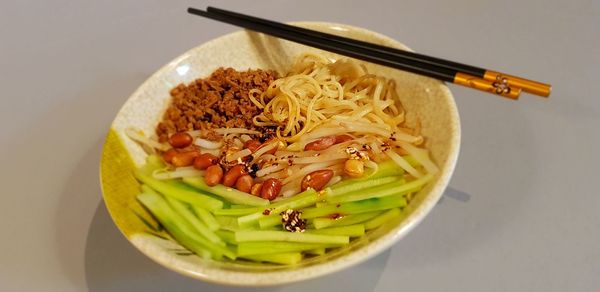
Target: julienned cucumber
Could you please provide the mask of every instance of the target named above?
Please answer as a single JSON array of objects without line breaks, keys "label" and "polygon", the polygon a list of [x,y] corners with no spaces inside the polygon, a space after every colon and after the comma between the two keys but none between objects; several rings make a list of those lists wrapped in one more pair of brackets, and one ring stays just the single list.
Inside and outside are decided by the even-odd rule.
[{"label": "julienned cucumber", "polygon": [[[197,208],[197,212],[202,212],[209,213],[204,215],[212,225],[216,223],[216,228],[214,225],[212,230],[203,222],[196,217],[188,208],[189,206],[182,202],[167,196],[164,198],[170,206],[190,223],[198,232],[211,242],[222,245],[224,246],[223,242],[213,231],[219,228],[213,216],[207,211],[201,208]],[[141,187],[142,192],[160,196],[157,192],[146,184],[142,184]]]},{"label": "julienned cucumber", "polygon": [[229,202],[235,204],[241,204],[251,206],[265,206],[269,205],[269,201],[259,197],[243,192],[237,190],[220,184],[213,186],[209,186],[205,183],[203,178],[199,177],[187,177],[183,178],[183,182],[189,185],[202,191],[208,192],[223,198]]},{"label": "julienned cucumber", "polygon": [[332,191],[329,197],[334,197],[346,194],[352,192],[366,189],[395,182],[402,180],[402,176],[388,176],[390,177],[373,178],[375,179],[357,181],[340,186],[332,189]]},{"label": "julienned cucumber", "polygon": [[[302,208],[314,205],[316,202],[321,200],[325,197],[328,190],[317,192],[313,189],[309,189],[297,195],[291,199],[284,202],[279,202],[270,206],[267,214],[272,214],[275,216],[288,209],[293,209]],[[258,212],[243,216],[238,218],[238,223],[240,227],[251,225],[257,222],[259,219],[267,216],[263,210]]]},{"label": "julienned cucumber", "polygon": [[404,174],[404,170],[397,165],[394,161],[389,160],[378,164],[378,168],[377,172],[373,173],[365,173],[365,175],[359,178],[356,178],[345,180],[336,184],[331,187],[334,190],[344,186],[358,182],[376,179],[391,176],[401,176]]},{"label": "julienned cucumber", "polygon": [[368,221],[364,224],[365,229],[370,230],[378,227],[391,220],[400,216],[401,212],[398,208],[394,208]]},{"label": "julienned cucumber", "polygon": [[214,215],[223,216],[239,216],[251,214],[259,212],[262,212],[267,208],[263,207],[248,207],[246,208],[238,208],[222,209],[218,209],[213,211]]},{"label": "julienned cucumber", "polygon": [[234,232],[226,230],[218,230],[215,232],[220,238],[221,236],[222,240],[229,244],[235,244],[239,243],[235,240],[235,236]]},{"label": "julienned cucumber", "polygon": [[[316,218],[319,217],[324,217],[332,215],[339,217],[359,215],[362,213],[372,213],[376,211],[386,210],[397,207],[404,207],[407,203],[405,198],[401,195],[396,195],[380,198],[374,198],[360,201],[350,202],[339,204],[328,204],[317,207],[309,208],[301,210],[301,219],[321,219],[324,221],[337,219],[323,218]],[[281,224],[281,216],[277,213],[272,213],[272,215],[259,217],[258,221],[260,229],[266,229]],[[369,215],[371,216],[359,217],[360,221],[358,222],[351,222],[352,224],[362,222],[374,217],[376,215]],[[242,217],[238,217],[238,224],[239,222]],[[320,229],[325,226],[320,225]],[[326,223],[318,223],[322,225]]]},{"label": "julienned cucumber", "polygon": [[149,209],[152,213],[177,241],[196,254],[204,256],[210,255],[213,259],[220,259],[223,255],[231,259],[235,259],[235,254],[226,248],[213,243],[204,238],[193,230],[193,228],[189,223],[170,207],[166,201],[158,194],[154,193],[141,193],[137,198],[145,207]]},{"label": "julienned cucumber", "polygon": [[306,230],[305,233],[310,234],[315,234],[336,235],[343,235],[352,237],[356,237],[361,236],[365,234],[365,225],[361,224],[357,224],[353,225],[343,226],[321,229]]},{"label": "julienned cucumber", "polygon": [[315,255],[324,255],[326,252],[326,248],[316,248],[318,249],[314,249],[305,251],[306,254]]},{"label": "julienned cucumber", "polygon": [[291,232],[285,231],[265,231],[261,230],[259,231],[235,231],[235,240],[240,243],[244,242],[261,241],[275,241],[298,242],[311,243],[334,244],[339,244],[341,245],[349,243],[349,236],[333,235],[312,234]]},{"label": "julienned cucumber", "polygon": [[260,229],[266,229],[282,224],[280,214],[274,214],[267,216],[263,217],[258,220],[259,224]]},{"label": "julienned cucumber", "polygon": [[431,180],[432,176],[430,175],[426,175],[409,183],[401,182],[403,181],[393,182],[362,190],[352,192],[342,195],[334,197],[328,197],[327,200],[330,203],[334,203],[358,201],[372,198],[383,197],[393,195],[403,195],[418,190]]},{"label": "julienned cucumber", "polygon": [[180,188],[179,188],[168,182],[157,180],[146,174],[142,173],[143,172],[138,170],[134,172],[135,177],[140,181],[155,190],[164,195],[183,201],[192,205],[197,205],[209,210],[213,210],[223,208],[223,202],[214,198],[204,195],[200,193]]},{"label": "julienned cucumber", "polygon": [[268,241],[260,241],[258,242],[248,242],[240,243],[237,247],[237,255],[241,257],[244,256],[251,255],[268,254],[279,253],[296,252],[305,251],[323,248],[327,248],[336,247],[340,245],[312,243],[292,242]]},{"label": "julienned cucumber", "polygon": [[302,254],[298,252],[291,253],[269,254],[256,255],[246,256],[242,257],[253,261],[273,263],[287,265],[294,265],[299,263],[302,259]]},{"label": "julienned cucumber", "polygon": [[166,200],[171,207],[175,211],[183,217],[199,234],[203,236],[208,240],[216,244],[220,245],[225,246],[224,242],[214,232],[209,229],[207,225],[200,221],[188,208],[185,204],[177,200],[170,197],[165,197]]},{"label": "julienned cucumber", "polygon": [[372,212],[364,213],[352,215],[348,215],[334,219],[335,218],[316,218],[312,220],[312,224],[316,229],[320,229],[330,227],[334,227],[350,225],[364,222],[373,218],[381,214],[383,211],[376,211]]},{"label": "julienned cucumber", "polygon": [[[219,229],[219,225],[212,213],[201,207],[192,205],[192,209],[193,209],[195,213],[202,222],[206,224],[211,231],[215,231]],[[222,209],[218,209],[216,210],[220,210]]]},{"label": "julienned cucumber", "polygon": [[309,208],[302,210],[302,218],[307,219],[327,216],[333,214],[345,216],[344,215],[364,213],[406,206],[407,203],[405,198],[401,195],[394,195],[380,198],[373,198],[359,201],[337,204],[333,204],[317,208]]}]

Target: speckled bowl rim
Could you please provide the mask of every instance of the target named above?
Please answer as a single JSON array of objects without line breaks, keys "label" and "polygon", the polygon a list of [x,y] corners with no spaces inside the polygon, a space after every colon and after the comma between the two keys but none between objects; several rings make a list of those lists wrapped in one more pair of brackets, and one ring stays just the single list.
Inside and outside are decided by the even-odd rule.
[{"label": "speckled bowl rim", "polygon": [[[432,187],[427,196],[415,209],[411,214],[402,220],[408,223],[401,224],[369,242],[367,246],[340,256],[326,262],[304,267],[297,269],[263,272],[222,271],[221,276],[226,273],[227,277],[217,277],[213,274],[196,272],[156,254],[141,241],[130,238],[123,233],[128,240],[141,252],[157,263],[177,273],[208,282],[225,285],[254,287],[279,285],[297,282],[327,275],[361,263],[389,248],[405,236],[423,220],[440,199],[452,176],[459,154],[461,136],[459,115],[453,95],[444,84],[442,90],[451,121],[456,124],[449,147],[447,161],[439,167],[444,170],[438,177],[437,181]],[[309,25],[326,27],[332,29],[353,31],[386,41],[408,49],[405,45],[387,36],[362,28],[344,24],[325,22],[317,22],[304,21],[292,23],[299,25]],[[193,54],[201,47],[229,36],[246,32],[241,30],[227,34],[204,43],[175,58],[157,71],[138,87],[131,96],[138,94],[150,80],[163,74],[189,55]],[[238,279],[253,279],[245,282]]]}]

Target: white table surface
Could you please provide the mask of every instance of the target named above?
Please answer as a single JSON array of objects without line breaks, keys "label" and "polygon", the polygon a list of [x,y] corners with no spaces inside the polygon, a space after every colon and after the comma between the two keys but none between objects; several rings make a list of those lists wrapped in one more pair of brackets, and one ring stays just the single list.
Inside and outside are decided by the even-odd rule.
[{"label": "white table surface", "polygon": [[460,109],[463,135],[460,159],[446,196],[425,221],[393,248],[362,264],[330,276],[263,291],[598,291],[600,284],[600,130],[600,1],[577,1],[484,1],[466,0],[444,1],[258,1],[1,1],[0,5],[0,81],[2,102],[0,120],[0,181],[2,186],[0,206],[0,291],[242,291],[246,289],[211,285],[175,274],[156,264],[134,249],[113,225],[102,202],[98,179],[98,164],[104,136],[117,110],[137,86],[155,70],[186,50],[238,28],[185,14],[186,7],[212,4],[282,21],[311,20],[345,23],[368,28],[394,37],[421,52],[534,78],[555,85],[550,100],[524,94],[518,103],[450,85]]}]

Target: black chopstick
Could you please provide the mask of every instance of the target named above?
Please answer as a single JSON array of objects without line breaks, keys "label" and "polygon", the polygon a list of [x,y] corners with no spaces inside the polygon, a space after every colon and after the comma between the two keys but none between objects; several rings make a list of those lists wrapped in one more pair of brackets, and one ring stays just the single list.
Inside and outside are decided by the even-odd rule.
[{"label": "black chopstick", "polygon": [[296,32],[309,37],[332,40],[345,45],[349,45],[372,49],[377,51],[390,53],[396,57],[401,62],[414,61],[441,67],[453,70],[491,81],[501,81],[505,78],[507,83],[523,89],[523,91],[542,96],[548,96],[551,90],[550,85],[513,76],[469,65],[420,54],[353,39],[294,26],[231,11],[209,6],[206,12],[213,13],[217,13],[233,17],[263,24],[274,28],[292,32]]},{"label": "black chopstick", "polygon": [[214,7],[208,6],[206,11],[210,13],[217,13],[264,24],[279,29],[296,32],[311,37],[323,38],[333,40],[342,44],[359,46],[365,48],[369,48],[377,51],[386,52],[393,54],[399,58],[429,64],[446,68],[479,77],[484,77],[485,69],[463,64],[424,55],[407,51],[400,50],[393,48],[349,38],[344,37],[303,28],[243,14]]},{"label": "black chopstick", "polygon": [[449,82],[492,93],[516,99],[520,93],[520,88],[511,88],[505,83],[494,82],[486,80],[454,70],[420,62],[408,60],[398,60],[389,53],[378,51],[368,48],[351,45],[343,45],[336,41],[320,38],[310,37],[293,31],[283,30],[260,23],[244,19],[218,13],[211,13],[190,7],[187,12],[197,15],[224,22],[295,42],[374,63],[399,69]]}]

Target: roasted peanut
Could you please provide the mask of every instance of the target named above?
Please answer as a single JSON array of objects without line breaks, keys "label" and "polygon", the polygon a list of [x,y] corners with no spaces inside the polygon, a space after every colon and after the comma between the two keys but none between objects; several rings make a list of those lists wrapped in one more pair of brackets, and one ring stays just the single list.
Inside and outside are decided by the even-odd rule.
[{"label": "roasted peanut", "polygon": [[361,160],[350,159],[345,162],[344,167],[344,173],[351,177],[359,177],[363,175],[364,173],[364,164]]},{"label": "roasted peanut", "polygon": [[259,196],[261,195],[262,183],[256,183],[251,187],[251,191],[250,192],[252,195]]},{"label": "roasted peanut", "polygon": [[206,171],[204,178],[206,184],[210,186],[214,186],[220,183],[222,178],[223,178],[223,169],[218,165],[212,165],[207,168]]},{"label": "roasted peanut", "polygon": [[249,175],[245,174],[245,175],[240,176],[237,180],[235,184],[236,189],[243,192],[250,193],[252,186],[253,182],[253,178]]},{"label": "roasted peanut", "polygon": [[169,163],[173,163],[172,162],[173,157],[179,152],[175,149],[173,147],[162,154],[162,158],[165,162]]},{"label": "roasted peanut", "polygon": [[171,161],[171,162],[175,167],[179,167],[190,166],[194,163],[195,158],[199,156],[200,152],[193,150],[194,151],[190,151],[180,152],[174,155]]},{"label": "roasted peanut", "polygon": [[219,158],[209,153],[204,153],[194,159],[194,168],[198,169],[199,170],[204,170],[210,166],[213,165],[217,164]]},{"label": "roasted peanut", "polygon": [[305,191],[306,189],[311,188],[317,191],[319,191],[323,189],[331,179],[333,176],[333,171],[328,169],[323,170],[319,170],[312,172],[308,174],[302,179],[301,184],[301,191]]},{"label": "roasted peanut", "polygon": [[185,132],[179,132],[170,136],[168,141],[171,146],[175,148],[184,148],[192,144],[193,140],[192,136],[189,134]]},{"label": "roasted peanut", "polygon": [[234,186],[238,178],[243,175],[247,174],[247,172],[244,165],[240,164],[238,164],[230,168],[224,176],[223,179],[223,185],[230,187]]},{"label": "roasted peanut", "polygon": [[262,186],[261,191],[261,197],[264,199],[273,200],[278,196],[280,192],[282,187],[282,183],[279,179],[271,178],[265,181]]},{"label": "roasted peanut", "polygon": [[253,154],[261,145],[260,141],[252,139],[253,140],[249,140],[244,143],[244,148],[245,148],[249,149]]},{"label": "roasted peanut", "polygon": [[335,136],[335,144],[337,144],[349,141],[355,139],[351,136],[346,134],[342,135],[339,135]]},{"label": "roasted peanut", "polygon": [[307,151],[311,150],[318,151],[323,150],[328,148],[336,143],[336,136],[326,136],[328,137],[323,137],[307,144],[303,149]]}]

